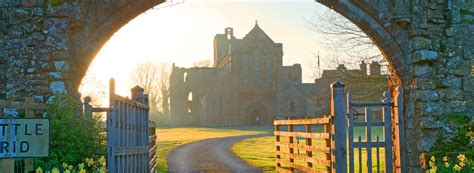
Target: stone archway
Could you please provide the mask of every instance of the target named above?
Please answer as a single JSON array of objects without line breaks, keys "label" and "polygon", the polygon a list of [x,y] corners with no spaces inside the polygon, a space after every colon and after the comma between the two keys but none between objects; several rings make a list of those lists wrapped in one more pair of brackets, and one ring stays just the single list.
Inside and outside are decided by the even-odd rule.
[{"label": "stone archway", "polygon": [[[439,117],[449,113],[459,113],[472,115],[474,111],[474,102],[471,98],[474,90],[474,80],[471,74],[473,47],[472,15],[473,1],[420,1],[398,0],[316,0],[322,4],[333,9],[350,20],[362,29],[376,44],[388,61],[392,72],[391,83],[404,86],[404,115],[406,138],[404,143],[407,147],[406,156],[407,172],[420,172],[418,158],[421,152],[430,148],[438,132],[437,127],[433,125]],[[117,1],[81,0],[60,1],[56,4],[47,4],[48,1],[35,0],[0,1],[0,98],[21,99],[26,96],[34,96],[37,100],[46,102],[53,93],[61,93],[76,94],[78,86],[88,67],[97,52],[119,28],[138,15],[165,1],[163,0],[121,0]]]}]

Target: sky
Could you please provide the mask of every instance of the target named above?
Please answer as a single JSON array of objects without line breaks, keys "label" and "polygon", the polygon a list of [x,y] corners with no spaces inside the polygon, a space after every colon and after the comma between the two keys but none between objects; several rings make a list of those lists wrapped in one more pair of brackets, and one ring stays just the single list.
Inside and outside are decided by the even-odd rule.
[{"label": "sky", "polygon": [[[324,64],[326,51],[318,43],[317,35],[307,27],[307,20],[311,19],[317,11],[322,11],[328,9],[312,0],[184,0],[174,0],[173,3],[184,2],[171,6],[171,2],[159,5],[143,13],[121,28],[103,47],[96,56],[89,69],[84,80],[92,78],[102,83],[84,84],[78,90],[83,93],[94,91],[98,85],[102,85],[106,91],[107,82],[111,77],[116,79],[116,93],[123,95],[129,95],[129,89],[134,85],[129,82],[131,72],[136,65],[147,61],[158,63],[164,62],[173,63],[181,67],[191,67],[194,62],[213,58],[213,39],[215,35],[224,33],[224,28],[229,27],[234,28],[234,37],[243,38],[254,26],[256,21],[261,28],[276,42],[283,43],[283,65],[291,65],[297,63],[303,64],[303,82],[311,82],[315,80],[310,77],[310,70],[307,63],[316,61],[315,54],[321,54],[321,63]],[[322,68],[326,68],[323,64]]]}]

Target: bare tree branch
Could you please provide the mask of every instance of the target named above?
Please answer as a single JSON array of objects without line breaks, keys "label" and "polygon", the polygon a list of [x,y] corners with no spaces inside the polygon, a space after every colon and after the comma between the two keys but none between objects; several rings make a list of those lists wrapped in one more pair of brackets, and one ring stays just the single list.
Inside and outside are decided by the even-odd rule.
[{"label": "bare tree branch", "polygon": [[350,67],[354,67],[362,61],[377,61],[383,65],[387,64],[381,53],[369,37],[359,28],[350,21],[339,14],[329,9],[322,12],[316,12],[314,16],[309,20],[307,18],[308,29],[314,31],[321,39],[317,41],[327,50],[331,50],[331,52],[335,53],[334,56],[327,57],[323,60],[334,66],[340,63],[344,63]]}]

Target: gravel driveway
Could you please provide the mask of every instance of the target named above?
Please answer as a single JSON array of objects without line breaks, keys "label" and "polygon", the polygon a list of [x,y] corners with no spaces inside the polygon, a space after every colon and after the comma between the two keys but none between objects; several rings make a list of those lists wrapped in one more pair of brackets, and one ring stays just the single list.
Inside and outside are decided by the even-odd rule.
[{"label": "gravel driveway", "polygon": [[167,156],[169,172],[246,172],[264,172],[257,168],[253,167],[237,156],[231,150],[232,144],[241,140],[248,138],[266,136],[269,134],[259,134],[257,135],[252,135],[229,137],[209,139],[186,144],[178,147],[171,151],[171,153]]}]

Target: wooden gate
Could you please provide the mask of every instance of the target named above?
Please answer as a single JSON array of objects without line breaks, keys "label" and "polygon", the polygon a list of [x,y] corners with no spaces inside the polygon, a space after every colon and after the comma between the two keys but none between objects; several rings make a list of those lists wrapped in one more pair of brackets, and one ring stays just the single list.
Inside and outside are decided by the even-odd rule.
[{"label": "wooden gate", "polygon": [[[292,120],[276,120],[274,123],[275,127],[277,164],[277,171],[282,172],[288,172],[300,171],[307,172],[331,172],[344,173],[348,172],[348,167],[350,173],[359,172],[372,172],[375,165],[375,172],[405,172],[403,162],[399,162],[404,159],[402,141],[404,138],[403,127],[403,114],[402,91],[400,87],[395,88],[393,100],[388,91],[384,92],[382,102],[359,103],[352,101],[352,94],[349,92],[346,97],[344,90],[345,85],[338,81],[331,85],[331,115],[324,118],[319,118]],[[293,143],[295,138],[302,138],[306,140],[306,145],[301,145]],[[322,126],[319,133],[315,133],[313,126]],[[305,126],[305,131],[295,130],[295,126]],[[288,137],[288,143],[281,143],[282,136]],[[282,152],[282,147],[288,147],[289,153]],[[314,139],[321,139],[325,142],[314,143]],[[287,132],[282,132],[281,127],[288,127]],[[300,149],[307,153],[303,156],[299,154]],[[379,134],[375,134],[373,129],[377,129]],[[315,152],[321,152],[319,158]],[[307,164],[306,165],[296,164],[298,162]],[[372,110],[380,109],[379,112]],[[322,153],[325,157],[320,157]],[[282,160],[282,155],[286,158]],[[295,149],[299,150],[295,153]]]},{"label": "wooden gate", "polygon": [[[156,161],[153,153],[150,153],[149,131],[148,102],[148,96],[144,94],[142,88],[136,87],[132,89],[132,99],[126,98],[115,94],[115,83],[113,79],[110,79],[110,86],[109,97],[110,110],[107,114],[107,124],[108,160],[107,166],[110,173],[125,173],[129,172],[144,173],[149,173],[154,169]],[[151,149],[156,152],[156,147]]]},{"label": "wooden gate", "polygon": [[[393,156],[392,145],[393,147],[392,130],[394,129],[392,126],[392,118],[393,110],[395,105],[388,90],[383,93],[384,98],[381,102],[361,103],[354,102],[352,99],[352,93],[347,93],[348,128],[349,128],[348,134],[349,148],[349,172],[353,173],[356,167],[362,172],[364,163],[366,167],[365,172],[371,173],[374,166],[376,172],[393,172],[394,168]],[[363,135],[356,135],[355,132],[356,128],[360,128],[357,130],[364,130]],[[364,154],[366,158],[365,164],[362,160]],[[371,134],[374,132],[382,132],[378,134]],[[356,111],[361,109],[364,111]],[[401,95],[396,96],[401,98]],[[357,163],[354,162],[357,158]],[[401,99],[397,98],[395,101]],[[383,165],[381,161],[385,162]]]}]

